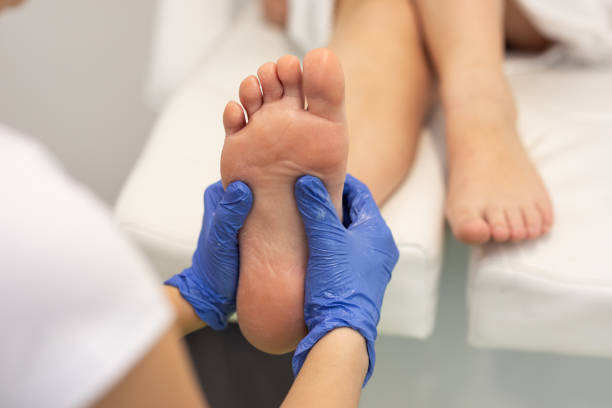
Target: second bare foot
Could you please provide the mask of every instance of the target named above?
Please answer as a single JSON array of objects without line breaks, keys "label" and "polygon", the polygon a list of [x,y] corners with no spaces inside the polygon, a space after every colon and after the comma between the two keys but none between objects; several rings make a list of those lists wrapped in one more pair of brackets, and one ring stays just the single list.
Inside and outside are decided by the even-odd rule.
[{"label": "second bare foot", "polygon": [[550,198],[541,178],[522,145],[515,128],[513,114],[506,114],[492,103],[479,104],[476,100],[457,110],[446,109],[447,129],[447,144],[449,156],[449,183],[447,196],[446,215],[455,236],[467,244],[481,244],[491,240],[499,242],[511,241],[515,242],[538,237],[548,232],[553,222],[553,210]]}]

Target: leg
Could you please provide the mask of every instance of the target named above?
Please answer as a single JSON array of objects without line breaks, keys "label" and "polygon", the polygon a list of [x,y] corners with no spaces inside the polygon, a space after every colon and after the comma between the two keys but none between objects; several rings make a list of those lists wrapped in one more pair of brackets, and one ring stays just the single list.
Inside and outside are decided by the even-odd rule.
[{"label": "leg", "polygon": [[503,26],[504,4],[501,0],[417,0],[427,39],[440,81],[440,91],[446,118],[450,178],[447,197],[446,214],[455,235],[462,241],[474,244],[486,242],[490,239],[501,241],[534,238],[548,231],[552,223],[552,206],[547,192],[540,177],[532,164],[517,135],[515,107],[509,86],[503,73]]},{"label": "leg", "polygon": [[402,0],[372,1],[368,0],[339,0],[336,13],[336,24],[329,47],[340,57],[346,77],[347,91],[347,109],[350,143],[348,171],[369,186],[377,203],[381,203],[389,197],[407,175],[410,169],[423,118],[429,103],[429,72],[424,53],[415,11],[410,1]]},{"label": "leg", "polygon": [[[430,75],[422,45],[422,40],[415,10],[411,2],[406,0],[336,0],[336,23],[329,46],[341,59],[347,82],[347,111],[351,147],[349,152],[348,171],[366,183],[378,204],[384,202],[400,184],[410,170],[423,118],[429,104]],[[285,26],[287,13],[287,0],[263,0],[262,6],[267,20],[280,26]]]}]

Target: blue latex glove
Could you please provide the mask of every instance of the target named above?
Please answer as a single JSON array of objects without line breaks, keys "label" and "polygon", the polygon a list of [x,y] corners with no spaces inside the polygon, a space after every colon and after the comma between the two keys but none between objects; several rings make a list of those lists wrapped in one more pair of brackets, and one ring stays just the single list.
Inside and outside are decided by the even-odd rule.
[{"label": "blue latex glove", "polygon": [[299,343],[293,358],[293,371],[296,376],[305,360],[308,353],[318,340],[335,328],[350,327],[362,334],[366,341],[369,358],[369,367],[364,383],[364,387],[371,376],[375,362],[374,342],[377,336],[377,327],[384,293],[399,255],[395,242],[372,197],[368,187],[348,174],[344,186],[343,200],[345,225],[339,219],[326,189],[320,180],[311,176],[300,177],[295,186],[295,192],[298,208],[302,216],[309,245],[309,256],[305,282],[305,298],[304,319],[310,333]]},{"label": "blue latex glove", "polygon": [[192,258],[192,266],[166,281],[165,284],[176,287],[184,298],[190,303],[200,318],[216,331],[226,327],[228,315],[234,312],[236,307],[236,294],[239,266],[238,234],[252,206],[253,198],[251,190],[243,183],[238,181],[230,184],[225,192],[220,181],[206,188],[204,196],[204,213],[202,227],[197,246]]}]

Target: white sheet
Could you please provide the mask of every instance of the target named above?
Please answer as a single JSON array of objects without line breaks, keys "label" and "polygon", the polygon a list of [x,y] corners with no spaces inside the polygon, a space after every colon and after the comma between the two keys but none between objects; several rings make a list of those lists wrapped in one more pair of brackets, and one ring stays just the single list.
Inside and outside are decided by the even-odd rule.
[{"label": "white sheet", "polygon": [[550,38],[559,43],[560,47],[570,59],[589,64],[610,63],[612,59],[612,0],[517,0],[530,19],[539,30]]}]

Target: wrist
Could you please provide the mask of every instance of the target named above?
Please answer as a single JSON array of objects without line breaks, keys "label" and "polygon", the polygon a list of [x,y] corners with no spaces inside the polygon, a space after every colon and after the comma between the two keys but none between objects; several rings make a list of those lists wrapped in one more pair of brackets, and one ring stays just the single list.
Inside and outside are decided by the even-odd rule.
[{"label": "wrist", "polygon": [[[297,375],[311,350],[324,338],[333,332],[343,329],[340,333],[352,333],[352,336],[358,335],[361,339],[361,344],[365,344],[368,360],[367,369],[364,382],[364,387],[372,374],[375,362],[375,353],[374,344],[377,336],[376,325],[368,316],[358,312],[354,313],[349,309],[347,316],[337,316],[344,313],[335,313],[336,316],[325,316],[320,319],[317,319],[315,324],[311,319],[308,325],[309,331],[299,344],[294,354],[292,363],[294,374]],[[333,337],[339,336],[336,333]]]},{"label": "wrist", "polygon": [[349,327],[361,333],[364,338],[375,341],[377,330],[376,328],[380,317],[380,312],[373,303],[365,302],[358,306],[341,299],[329,304],[314,304],[310,302],[306,302],[304,313],[306,325],[309,331],[313,331],[318,327],[325,328],[329,331],[338,327]]},{"label": "wrist", "polygon": [[193,271],[189,268],[182,272],[173,276],[165,282],[165,284],[176,288],[184,300],[189,304],[200,319],[201,320],[215,330],[221,330],[226,327],[228,316],[235,311],[235,303],[218,295],[212,290],[201,284],[201,280],[193,277]]},{"label": "wrist", "polygon": [[339,327],[327,333],[314,347],[320,346],[333,345],[334,353],[338,362],[351,367],[358,372],[363,373],[362,379],[364,379],[367,372],[370,361],[366,344],[366,339],[358,331],[348,327]]},{"label": "wrist", "polygon": [[201,320],[190,303],[183,298],[180,292],[175,286],[163,285],[164,292],[173,309],[175,316],[175,323],[179,330],[184,336],[194,331],[206,326],[206,323]]},{"label": "wrist", "polygon": [[340,327],[330,331],[319,340],[313,347],[313,352],[317,352],[317,349],[328,348],[333,351],[333,356],[329,359],[333,359],[333,363],[347,368],[352,372],[357,373],[363,384],[370,364],[367,347],[367,343],[364,337],[357,331],[348,327]]},{"label": "wrist", "polygon": [[329,332],[314,345],[298,374],[285,401],[281,407],[323,406],[328,407],[358,407],[359,399],[369,365],[369,361],[364,338],[357,332],[348,328],[338,328]]}]

